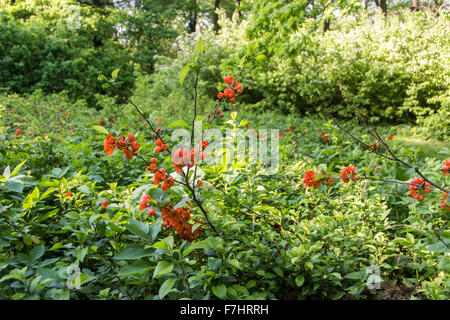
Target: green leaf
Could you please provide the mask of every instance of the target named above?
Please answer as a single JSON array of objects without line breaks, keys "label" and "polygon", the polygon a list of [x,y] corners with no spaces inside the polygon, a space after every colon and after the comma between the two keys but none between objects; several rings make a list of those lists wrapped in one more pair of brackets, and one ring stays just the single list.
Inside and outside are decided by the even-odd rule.
[{"label": "green leaf", "polygon": [[218,298],[222,299],[226,299],[226,295],[227,289],[225,285],[223,284],[219,286],[214,286],[212,287],[212,291]]},{"label": "green leaf", "polygon": [[345,275],[344,278],[355,280],[357,280],[361,278],[361,274],[358,270],[358,272],[352,272]]},{"label": "green leaf", "polygon": [[166,261],[160,261],[157,265],[155,269],[153,274],[153,278],[159,278],[164,275],[168,274],[173,270],[174,266],[174,265]]},{"label": "green leaf", "polygon": [[242,268],[238,260],[234,259],[230,259],[226,261],[226,262],[232,266],[237,269],[242,270]]},{"label": "green leaf", "polygon": [[200,249],[205,249],[208,247],[206,243],[203,241],[198,241],[200,242],[191,243],[187,243],[186,241],[186,244],[180,248],[181,252],[181,257],[183,258],[193,251],[193,250]]},{"label": "green leaf", "polygon": [[97,79],[99,80],[97,81],[104,81],[108,80],[105,75],[99,75]]},{"label": "green leaf", "polygon": [[38,188],[36,187],[35,187],[31,195],[34,203],[35,201],[39,200],[40,194],[40,192]]},{"label": "green leaf", "polygon": [[10,178],[11,174],[10,168],[11,167],[7,166],[4,171],[2,175],[4,177],[8,179]]},{"label": "green leaf", "polygon": [[108,135],[109,133],[107,129],[102,126],[95,125],[94,127],[93,125],[93,129],[100,133]]},{"label": "green leaf", "polygon": [[301,287],[303,284],[305,280],[303,275],[299,275],[295,278],[295,282],[298,287]]},{"label": "green leaf", "polygon": [[256,56],[256,60],[259,62],[262,62],[266,60],[268,58],[263,54],[258,54],[260,55]]},{"label": "green leaf", "polygon": [[36,261],[41,257],[42,257],[45,251],[45,246],[43,245],[39,245],[35,247],[30,251],[29,258],[31,263],[32,263]]},{"label": "green leaf", "polygon": [[153,250],[149,249],[145,249],[144,247],[136,245],[129,245],[113,257],[115,258],[113,259],[130,260],[134,260],[142,258],[147,256],[151,256],[153,252]]},{"label": "green leaf", "polygon": [[184,127],[189,129],[190,128],[189,124],[185,121],[180,119],[181,120],[178,120],[174,121],[167,126],[167,128],[180,127]]},{"label": "green leaf", "polygon": [[23,208],[25,209],[29,209],[33,207],[35,203],[39,200],[40,193],[38,188],[36,186],[32,193],[28,194],[26,198],[24,199],[23,204]]},{"label": "green leaf", "polygon": [[130,219],[128,224],[125,225],[125,228],[132,233],[137,236],[145,240],[148,240],[148,235],[149,229],[148,225],[142,222],[132,219]]},{"label": "green leaf", "polygon": [[196,44],[195,49],[195,51],[199,54],[197,55],[202,55],[203,53],[203,40],[200,36]]},{"label": "green leaf", "polygon": [[173,278],[169,278],[162,284],[159,290],[159,295],[160,299],[163,299],[172,289],[176,281],[177,280]]},{"label": "green leaf", "polygon": [[90,188],[86,185],[82,185],[77,188],[78,191],[87,195],[91,194],[90,193]]},{"label": "green leaf", "polygon": [[151,242],[154,242],[161,229],[162,222],[160,221],[159,221],[155,223],[150,227],[150,236]]},{"label": "green leaf", "polygon": [[121,69],[116,68],[118,69],[113,70],[111,74],[112,79],[115,79],[117,76],[120,70]]},{"label": "green leaf", "polygon": [[180,72],[179,77],[180,86],[181,85],[183,85],[184,81],[186,76],[190,70],[192,65],[190,64],[186,65],[185,65]]},{"label": "green leaf", "polygon": [[11,192],[22,193],[24,188],[24,186],[23,182],[15,180],[8,180],[5,185],[6,185],[6,190],[7,192]]},{"label": "green leaf", "polygon": [[150,269],[151,267],[150,263],[148,263],[144,261],[138,261],[130,265],[125,266],[118,272],[118,276],[125,276],[138,273],[141,273]]},{"label": "green leaf", "polygon": [[15,175],[25,163],[27,160],[27,159],[23,161],[20,164],[15,167],[10,176],[11,176],[11,177]]}]

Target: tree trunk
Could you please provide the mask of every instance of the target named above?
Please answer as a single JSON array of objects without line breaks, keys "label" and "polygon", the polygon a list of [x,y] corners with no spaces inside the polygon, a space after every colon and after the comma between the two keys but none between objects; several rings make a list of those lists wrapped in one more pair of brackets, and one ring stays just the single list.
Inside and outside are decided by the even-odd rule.
[{"label": "tree trunk", "polygon": [[412,0],[411,7],[410,5],[410,10],[414,12],[419,10],[419,0]]},{"label": "tree trunk", "polygon": [[220,0],[215,0],[214,6],[213,21],[214,27],[214,31],[217,33],[219,31],[220,27],[218,23],[218,14],[216,13],[216,9],[218,9],[220,5]]},{"label": "tree trunk", "polygon": [[189,14],[190,20],[189,18],[188,28],[188,32],[190,33],[194,33],[196,29],[197,17],[197,11],[195,10],[194,12],[190,11]]},{"label": "tree trunk", "polygon": [[235,10],[237,13],[239,18],[241,18],[241,9],[240,11],[241,7],[240,9],[241,4],[241,0],[236,0],[235,5]]},{"label": "tree trunk", "polygon": [[376,0],[376,5],[380,7],[385,16],[387,15],[387,0],[380,0],[378,1]]},{"label": "tree trunk", "polygon": [[324,33],[330,29],[330,21],[331,23],[330,19],[326,19],[324,20],[323,29],[323,33]]}]

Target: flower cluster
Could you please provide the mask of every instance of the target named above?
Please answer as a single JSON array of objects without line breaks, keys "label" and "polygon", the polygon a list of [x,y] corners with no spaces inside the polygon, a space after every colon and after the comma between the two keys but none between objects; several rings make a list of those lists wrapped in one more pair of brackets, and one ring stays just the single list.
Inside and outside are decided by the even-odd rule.
[{"label": "flower cluster", "polygon": [[161,208],[161,214],[163,221],[163,225],[167,228],[173,227],[178,233],[180,238],[189,241],[195,240],[202,231],[201,228],[197,228],[193,233],[192,230],[193,224],[189,223],[191,216],[191,210],[181,207],[173,210],[169,204],[169,208]]},{"label": "flower cluster", "polygon": [[[172,157],[173,168],[175,168],[179,174],[182,173],[182,169],[185,165],[190,168],[200,161],[206,159],[206,154],[198,149],[194,149],[190,150],[187,148],[176,150]],[[205,148],[208,144],[206,141],[202,141],[202,147]]]},{"label": "flower cluster", "polygon": [[141,200],[139,208],[141,210],[145,210],[149,205],[150,207],[150,205],[149,201],[151,200],[151,196],[147,194],[144,194]]},{"label": "flower cluster", "polygon": [[[427,189],[422,188],[424,187],[429,188],[431,185],[422,178],[415,178],[411,180],[411,185],[409,185],[410,194],[416,199],[422,201],[424,198],[422,194],[429,193],[433,190]],[[415,186],[417,185],[421,185],[422,187]],[[412,184],[416,184],[414,185],[412,185]]]},{"label": "flower cluster", "polygon": [[112,134],[108,134],[105,140],[104,145],[104,151],[110,156],[116,148],[123,151],[124,155],[128,160],[132,159],[133,155],[137,155],[137,151],[140,147],[140,143],[136,142],[136,137],[130,133],[128,137],[121,136],[120,140],[117,140]]},{"label": "flower cluster", "polygon": [[446,176],[450,175],[450,159],[448,160],[446,160],[443,167],[441,169],[442,171],[440,172]]},{"label": "flower cluster", "polygon": [[[151,200],[151,196],[145,193],[140,203],[139,209],[141,210],[145,210],[146,208],[150,206],[150,205],[149,201]],[[150,208],[148,211],[149,216],[153,216],[155,214],[155,210],[154,208]]]},{"label": "flower cluster", "polygon": [[440,204],[441,204],[440,207],[446,210],[449,210],[450,212],[450,205],[448,204],[447,203],[448,193],[445,193],[443,196],[443,198],[439,200]]},{"label": "flower cluster", "polygon": [[230,103],[235,104],[236,102],[235,98],[236,94],[235,89],[238,93],[242,93],[243,90],[241,85],[236,81],[235,82],[233,76],[227,76],[225,77],[224,78],[224,82],[227,84],[225,89],[223,92],[219,92],[217,96],[219,99],[223,99],[223,98],[227,99]]},{"label": "flower cluster", "polygon": [[[315,181],[315,172],[311,170],[306,172],[305,171],[303,183],[308,187],[318,188],[321,184],[326,182],[330,185],[332,185],[334,181],[330,174],[324,174],[324,178],[319,179]],[[322,174],[319,170],[318,175],[322,175]]]},{"label": "flower cluster", "polygon": [[349,183],[349,179],[350,179],[355,182],[359,180],[357,177],[356,167],[354,166],[348,166],[343,169],[339,176],[343,181],[345,183]]},{"label": "flower cluster", "polygon": [[152,158],[151,160],[151,164],[146,168],[146,171],[150,170],[155,171],[158,169],[157,164],[157,160],[156,158]]},{"label": "flower cluster", "polygon": [[166,143],[165,145],[161,139],[162,138],[158,138],[155,142],[156,148],[154,150],[155,153],[159,153],[163,151],[167,151],[168,149],[168,147]]},{"label": "flower cluster", "polygon": [[158,185],[163,181],[161,188],[164,191],[166,191],[171,188],[174,184],[174,180],[172,177],[168,176],[164,168],[160,168],[162,169],[158,169],[154,174],[154,185]]}]

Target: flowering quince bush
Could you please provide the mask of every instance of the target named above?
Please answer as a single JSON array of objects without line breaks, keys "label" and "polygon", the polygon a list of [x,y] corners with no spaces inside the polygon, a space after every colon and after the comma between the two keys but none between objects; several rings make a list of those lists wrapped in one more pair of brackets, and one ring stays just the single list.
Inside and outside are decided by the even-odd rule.
[{"label": "flowering quince bush", "polygon": [[[2,139],[0,190],[0,298],[5,299],[376,299],[448,299],[449,246],[448,215],[448,154],[428,156],[397,143],[397,132],[382,131],[379,140],[367,133],[366,127],[313,118],[302,119],[274,114],[241,114],[225,111],[239,105],[239,95],[245,93],[245,80],[235,81],[246,73],[241,71],[225,76],[213,107],[200,114],[195,93],[189,119],[170,118],[164,114],[148,114],[128,99],[129,106],[110,107],[98,116],[88,113],[75,122],[72,136],[63,130],[44,139],[37,137],[23,110],[8,115],[8,107],[1,113],[12,119],[0,123]],[[251,163],[252,154],[232,156],[233,164],[207,162],[213,155],[213,141],[203,132],[213,128],[230,132],[230,139],[237,140],[240,130],[246,130],[261,139],[266,135],[265,128],[279,128],[279,169],[266,175],[267,165]],[[204,120],[203,131],[196,144],[181,147],[169,138],[176,128],[181,127],[193,133],[193,118]],[[192,62],[180,73],[179,82],[189,79],[196,93],[202,50],[198,44],[199,59]],[[27,151],[36,148],[51,167],[41,167]],[[79,289],[68,289],[69,284],[75,267],[79,268]],[[372,290],[367,285],[373,277],[374,267],[381,287]],[[71,110],[59,113],[55,121],[73,118]],[[115,86],[116,73],[106,82]],[[15,136],[19,126],[23,134]]]}]

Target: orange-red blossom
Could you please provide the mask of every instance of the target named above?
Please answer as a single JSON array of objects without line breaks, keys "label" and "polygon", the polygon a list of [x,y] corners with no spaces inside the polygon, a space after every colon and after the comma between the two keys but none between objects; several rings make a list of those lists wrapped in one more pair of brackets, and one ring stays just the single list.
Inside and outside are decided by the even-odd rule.
[{"label": "orange-red blossom", "polygon": [[112,134],[108,134],[105,140],[104,145],[104,150],[110,157],[115,149],[122,150],[125,156],[129,161],[133,156],[137,155],[137,151],[138,151],[140,147],[140,143],[136,142],[136,137],[130,133],[128,137],[121,136],[120,140],[117,140]]}]

